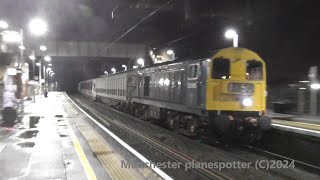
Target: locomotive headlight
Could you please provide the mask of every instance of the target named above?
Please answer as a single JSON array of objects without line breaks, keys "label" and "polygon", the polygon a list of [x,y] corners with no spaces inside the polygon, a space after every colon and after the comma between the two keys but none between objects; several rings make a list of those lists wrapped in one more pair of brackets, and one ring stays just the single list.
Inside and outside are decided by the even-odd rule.
[{"label": "locomotive headlight", "polygon": [[253,100],[250,98],[246,97],[242,100],[242,104],[247,107],[249,107],[253,105]]}]

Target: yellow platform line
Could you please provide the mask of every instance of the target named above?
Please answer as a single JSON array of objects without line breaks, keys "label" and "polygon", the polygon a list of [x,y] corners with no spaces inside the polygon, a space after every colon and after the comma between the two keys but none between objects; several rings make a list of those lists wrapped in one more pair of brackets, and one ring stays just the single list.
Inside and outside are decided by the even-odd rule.
[{"label": "yellow platform line", "polygon": [[74,132],[67,119],[66,121],[66,125],[67,125],[69,129],[69,133],[71,137],[74,147],[81,163],[84,169],[88,180],[95,180],[97,179],[95,174],[90,164],[87,159],[85,154]]}]

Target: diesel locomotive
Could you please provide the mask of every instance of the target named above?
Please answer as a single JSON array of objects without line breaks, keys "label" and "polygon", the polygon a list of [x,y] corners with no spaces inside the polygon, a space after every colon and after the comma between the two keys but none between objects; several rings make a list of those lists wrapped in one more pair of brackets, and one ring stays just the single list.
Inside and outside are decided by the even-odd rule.
[{"label": "diesel locomotive", "polygon": [[271,119],[265,115],[266,111],[266,66],[264,61],[253,51],[243,48],[226,48],[217,51],[211,58],[190,60],[186,61],[169,62],[142,68],[138,68],[113,74],[103,76],[99,78],[84,81],[79,83],[78,88],[79,92],[88,96],[95,100],[100,101],[112,107],[145,120],[151,119],[157,122],[164,124],[169,128],[174,129],[178,129],[180,132],[189,136],[196,136],[201,133],[212,134],[219,137],[223,137],[227,136],[232,138],[249,137],[252,139],[258,139],[262,131],[270,129],[271,123]]}]

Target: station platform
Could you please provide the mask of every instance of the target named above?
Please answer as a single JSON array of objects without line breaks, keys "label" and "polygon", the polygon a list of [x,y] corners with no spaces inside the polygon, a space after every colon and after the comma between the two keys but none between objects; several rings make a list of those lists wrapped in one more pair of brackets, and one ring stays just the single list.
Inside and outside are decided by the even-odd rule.
[{"label": "station platform", "polygon": [[272,112],[267,115],[271,117],[272,117],[272,124],[273,128],[281,130],[309,136],[320,137],[320,116],[297,115],[288,114],[272,113]]},{"label": "station platform", "polygon": [[[152,169],[147,167],[135,168],[123,168],[121,163],[124,161],[136,161],[123,156],[114,144],[114,142],[107,141],[89,122],[91,117],[84,112],[75,105],[64,92],[49,92],[48,98],[41,97],[37,96],[35,102],[25,101],[25,111],[21,123],[17,123],[12,129],[4,127],[0,127],[0,179],[24,179],[37,180],[52,179],[56,180],[73,179],[77,180],[84,179],[88,179],[92,180],[101,179],[171,179],[167,175],[157,169]],[[127,147],[120,147],[121,149],[131,149]],[[30,121],[30,117],[33,119],[40,119]]]}]

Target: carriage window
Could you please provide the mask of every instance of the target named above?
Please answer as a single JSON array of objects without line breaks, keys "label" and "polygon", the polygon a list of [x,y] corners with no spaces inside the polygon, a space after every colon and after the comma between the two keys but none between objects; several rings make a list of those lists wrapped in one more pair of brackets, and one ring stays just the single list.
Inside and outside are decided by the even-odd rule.
[{"label": "carriage window", "polygon": [[263,71],[262,67],[263,67],[262,63],[259,61],[253,60],[249,60],[248,62],[247,60],[246,75],[247,79],[250,80],[263,80]]},{"label": "carriage window", "polygon": [[188,68],[188,79],[196,79],[198,76],[199,67],[196,63],[195,65],[190,65]]},{"label": "carriage window", "polygon": [[221,58],[217,58],[219,59],[214,59],[212,65],[212,78],[215,79],[229,79],[230,77],[230,60]]},{"label": "carriage window", "polygon": [[144,79],[144,96],[149,96],[149,91],[150,87],[149,89],[150,81],[150,76],[145,76]]}]

